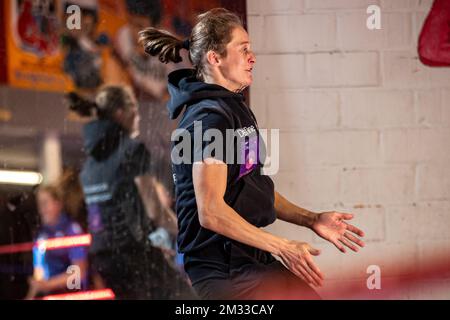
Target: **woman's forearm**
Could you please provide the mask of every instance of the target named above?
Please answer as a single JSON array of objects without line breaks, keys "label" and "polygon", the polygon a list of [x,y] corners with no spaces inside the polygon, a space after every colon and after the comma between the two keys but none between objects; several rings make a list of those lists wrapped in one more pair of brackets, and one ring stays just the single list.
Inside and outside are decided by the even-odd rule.
[{"label": "woman's forearm", "polygon": [[283,197],[282,195],[275,191],[275,210],[277,217],[281,220],[294,224],[301,226],[309,227],[310,228],[317,218],[317,214],[308,210],[302,208],[295,205]]},{"label": "woman's forearm", "polygon": [[205,228],[229,238],[245,244],[271,253],[278,256],[283,252],[285,252],[290,242],[286,239],[281,238],[264,231],[249,223],[224,201],[224,197],[227,183],[227,173],[228,169],[227,165],[215,159],[209,158],[200,163],[193,164],[193,181],[198,211],[198,216],[201,226]]},{"label": "woman's forearm", "polygon": [[[54,291],[52,290],[67,288],[67,282],[69,278],[69,277],[74,276],[70,273],[62,273],[60,274],[52,277],[48,279],[45,283],[44,287],[45,291]],[[79,272],[80,281],[86,277],[87,270],[88,266],[88,264],[87,260],[83,259],[78,259],[80,260],[75,260],[71,261],[72,265],[74,266],[78,266],[79,268],[80,274]]]},{"label": "woman's forearm", "polygon": [[171,235],[176,235],[178,231],[177,226],[177,220],[175,215],[172,210],[163,204],[158,194],[158,184],[155,178],[151,176],[140,176],[135,179],[135,182],[149,218],[159,227],[165,228]]},{"label": "woman's forearm", "polygon": [[171,235],[176,236],[178,232],[177,219],[175,214],[170,208],[162,207],[161,209],[161,213],[158,217],[156,223],[158,226],[163,228],[167,230]]},{"label": "woman's forearm", "polygon": [[44,291],[47,292],[59,289],[67,288],[67,283],[68,277],[71,275],[64,273],[52,277],[46,281],[44,287]]},{"label": "woman's forearm", "polygon": [[201,221],[202,226],[210,230],[234,240],[271,253],[275,255],[279,256],[289,240],[276,236],[259,228],[254,226],[241,217],[238,213],[223,201],[221,201],[209,208],[200,216],[207,217]]}]

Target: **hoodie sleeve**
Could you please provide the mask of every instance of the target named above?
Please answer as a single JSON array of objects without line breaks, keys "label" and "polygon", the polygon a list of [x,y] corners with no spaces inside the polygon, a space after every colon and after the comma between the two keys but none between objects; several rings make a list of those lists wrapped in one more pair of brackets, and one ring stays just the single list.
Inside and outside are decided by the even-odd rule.
[{"label": "hoodie sleeve", "polygon": [[191,136],[193,162],[200,161],[210,157],[224,162],[229,163],[234,154],[232,147],[234,142],[232,139],[233,126],[227,117],[220,113],[216,112],[208,112],[197,119],[188,129]]},{"label": "hoodie sleeve", "polygon": [[146,147],[143,143],[138,143],[132,147],[128,154],[125,164],[127,173],[133,177],[142,176],[148,174],[152,174],[153,171],[150,154]]}]

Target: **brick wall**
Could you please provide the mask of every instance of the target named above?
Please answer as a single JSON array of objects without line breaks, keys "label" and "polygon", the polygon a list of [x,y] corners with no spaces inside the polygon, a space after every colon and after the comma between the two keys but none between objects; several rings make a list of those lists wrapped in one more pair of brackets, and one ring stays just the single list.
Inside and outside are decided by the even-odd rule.
[{"label": "brick wall", "polygon": [[[402,266],[412,263],[419,269],[438,255],[450,255],[450,68],[429,68],[419,62],[416,46],[421,26],[431,5],[432,0],[247,0],[249,32],[257,58],[251,95],[252,107],[256,113],[262,128],[280,128],[280,171],[274,178],[278,190],[293,202],[315,211],[332,210],[355,213],[354,223],[366,231],[366,247],[358,253],[342,254],[307,230],[279,222],[270,227],[271,231],[289,238],[307,241],[322,250],[322,255],[315,259],[328,278],[328,284],[334,281],[365,281],[367,267],[372,264],[380,265],[383,278],[402,271]],[[450,281],[445,289],[433,295],[427,285],[403,292],[397,297],[404,298],[426,297],[450,298]],[[382,8],[382,29],[371,31],[366,28],[367,8],[372,3]],[[322,292],[326,296],[326,285]]]}]

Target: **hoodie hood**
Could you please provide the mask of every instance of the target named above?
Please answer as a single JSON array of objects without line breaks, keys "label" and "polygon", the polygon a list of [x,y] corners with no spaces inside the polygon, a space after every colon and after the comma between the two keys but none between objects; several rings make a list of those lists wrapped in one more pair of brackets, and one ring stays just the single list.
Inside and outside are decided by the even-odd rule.
[{"label": "hoodie hood", "polygon": [[212,98],[224,98],[229,97],[243,100],[244,96],[240,93],[235,93],[219,85],[206,83],[199,80],[195,77],[195,69],[180,69],[170,73],[168,77],[168,89],[170,96],[167,106],[169,113],[170,119],[176,119],[185,107],[201,100]]},{"label": "hoodie hood", "polygon": [[119,144],[122,138],[126,136],[125,130],[118,124],[112,121],[108,120],[95,120],[85,125],[83,129],[84,142],[84,146],[87,154],[93,156],[98,159],[106,157],[113,151],[114,151]]}]

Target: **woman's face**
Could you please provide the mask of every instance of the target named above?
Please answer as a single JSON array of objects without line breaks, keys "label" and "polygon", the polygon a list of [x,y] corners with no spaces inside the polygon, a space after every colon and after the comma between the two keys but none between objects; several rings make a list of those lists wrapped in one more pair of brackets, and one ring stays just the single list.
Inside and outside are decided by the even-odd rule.
[{"label": "woman's face", "polygon": [[129,94],[129,98],[125,107],[120,112],[118,121],[122,126],[124,128],[129,132],[131,137],[137,137],[139,134],[139,124],[140,118],[138,110],[138,104],[136,99],[133,94]]},{"label": "woman's face", "polygon": [[62,203],[58,200],[53,197],[49,192],[45,191],[39,191],[37,195],[37,200],[38,210],[43,224],[48,225],[55,225],[57,222],[62,210]]},{"label": "woman's face", "polygon": [[246,31],[241,27],[237,27],[232,32],[232,38],[231,42],[227,44],[226,49],[227,54],[225,58],[221,58],[221,63],[219,66],[221,73],[228,83],[227,87],[234,89],[231,91],[238,91],[242,90],[246,87],[250,86],[253,80],[252,71],[254,65],[256,61],[256,57],[251,49],[249,37]]}]

